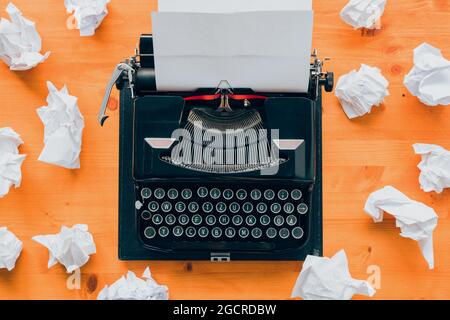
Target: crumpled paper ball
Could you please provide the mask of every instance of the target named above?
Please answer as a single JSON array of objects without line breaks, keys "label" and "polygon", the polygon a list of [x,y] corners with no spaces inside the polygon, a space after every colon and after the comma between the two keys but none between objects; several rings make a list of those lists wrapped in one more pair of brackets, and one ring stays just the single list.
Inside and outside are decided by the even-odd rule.
[{"label": "crumpled paper ball", "polygon": [[10,231],[5,227],[0,227],[0,269],[5,268],[9,271],[14,270],[15,264],[21,253],[23,244],[16,236],[15,234]]},{"label": "crumpled paper ball", "polygon": [[423,144],[417,143],[413,145],[415,153],[422,156],[422,159],[418,166],[421,171],[419,177],[419,181],[421,188],[424,192],[429,192],[434,191],[437,193],[442,193],[444,188],[450,188],[450,151],[447,150],[440,146],[431,144]]},{"label": "crumpled paper ball", "polygon": [[389,95],[388,87],[390,83],[382,76],[380,69],[363,64],[358,71],[352,70],[351,72],[340,77],[336,86],[335,93],[341,104],[346,115],[351,119],[362,116],[371,112],[372,107],[379,105],[383,102],[384,98]]},{"label": "crumpled paper ball", "polygon": [[356,29],[364,28],[369,29],[379,29],[380,27],[378,23],[385,10],[386,0],[350,0],[345,7],[341,10],[340,15],[344,22],[352,26]]},{"label": "crumpled paper ball", "polygon": [[80,36],[91,36],[95,34],[95,31],[100,25],[108,13],[107,5],[111,0],[64,0],[65,7],[68,13],[73,13],[74,16],[77,23],[77,27],[80,31]]},{"label": "crumpled paper ball", "polygon": [[16,189],[20,186],[22,178],[21,166],[27,155],[19,154],[18,148],[23,142],[19,135],[12,128],[6,127],[4,128],[0,128],[0,198],[1,198],[8,194],[10,189],[14,185]]}]

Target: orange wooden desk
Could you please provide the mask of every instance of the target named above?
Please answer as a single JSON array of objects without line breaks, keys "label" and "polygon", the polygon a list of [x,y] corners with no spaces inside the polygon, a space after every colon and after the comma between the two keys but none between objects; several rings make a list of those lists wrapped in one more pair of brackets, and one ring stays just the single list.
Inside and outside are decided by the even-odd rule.
[{"label": "orange wooden desk", "polygon": [[[0,201],[0,225],[8,226],[24,243],[24,248],[14,272],[0,271],[0,299],[95,299],[101,288],[117,279],[129,269],[140,275],[148,264],[158,282],[169,285],[171,299],[287,299],[302,265],[297,262],[234,262],[223,264],[204,262],[124,262],[117,259],[118,135],[118,112],[113,113],[106,126],[100,129],[96,118],[106,84],[116,63],[131,55],[141,33],[151,32],[150,11],[156,9],[156,0],[113,0],[109,6],[110,13],[94,37],[81,38],[76,30],[66,28],[67,15],[62,0],[14,0],[25,16],[35,21],[43,40],[43,51],[52,50],[50,58],[32,71],[13,73],[1,62],[0,67],[0,127],[11,126],[20,134],[25,142],[20,151],[28,155],[22,167],[23,184]],[[381,287],[376,294],[375,299],[409,298],[413,299],[450,298],[450,189],[441,194],[423,192],[419,189],[417,164],[421,158],[414,155],[411,145],[416,142],[436,143],[450,150],[450,107],[426,107],[408,93],[402,84],[404,75],[412,68],[412,50],[424,41],[441,48],[446,57],[450,59],[450,0],[389,0],[382,21],[384,27],[373,35],[364,35],[341,22],[339,12],[347,0],[314,0],[315,20],[314,45],[322,56],[333,57],[327,68],[339,76],[364,63],[379,67],[390,82],[390,95],[383,106],[375,109],[370,115],[353,121],[347,119],[334,95],[326,93],[323,105],[324,133],[324,252],[328,257],[343,247],[348,255],[351,272],[355,278],[366,279],[368,265],[378,265],[381,271]],[[43,146],[43,128],[35,109],[45,104],[47,79],[60,87],[67,83],[71,94],[79,97],[79,105],[86,121],[80,170],[72,171],[38,162],[37,158]],[[439,214],[439,225],[434,233],[435,271],[429,271],[416,242],[401,237],[393,219],[387,214],[385,222],[375,225],[363,211],[363,205],[369,193],[390,183],[412,198],[432,206]],[[86,222],[94,236],[98,252],[82,270],[81,290],[66,289],[67,275],[61,264],[47,270],[48,251],[30,239],[33,235],[59,232],[60,226]],[[9,0],[0,0],[1,17],[6,17],[5,8]]]}]

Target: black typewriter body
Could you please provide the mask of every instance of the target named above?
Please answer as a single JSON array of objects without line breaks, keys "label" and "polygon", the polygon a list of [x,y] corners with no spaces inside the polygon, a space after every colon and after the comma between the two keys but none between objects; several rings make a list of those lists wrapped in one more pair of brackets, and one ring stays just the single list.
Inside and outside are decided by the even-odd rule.
[{"label": "black typewriter body", "polygon": [[[333,85],[333,74],[321,72],[322,62],[316,58],[311,66],[310,92],[301,94],[287,93],[253,92],[250,88],[231,89],[235,96],[264,97],[264,99],[226,100],[229,112],[217,108],[218,101],[189,99],[190,97],[220,94],[222,107],[225,89],[204,88],[194,92],[160,92],[156,91],[152,39],[151,35],[142,35],[138,62],[135,57],[114,81],[120,90],[119,193],[119,258],[123,260],[207,260],[218,261],[241,260],[302,260],[308,255],[322,255],[322,87],[331,92]],[[195,132],[198,119],[202,119],[210,127],[219,127],[226,141],[225,129],[231,122],[235,126],[262,128],[265,135],[257,135],[258,142],[265,140],[270,150],[266,153],[257,150],[244,155],[244,164],[228,162],[225,154],[214,152],[215,156],[225,159],[222,165],[185,162],[173,156],[177,145],[192,143],[191,154],[183,153],[184,159],[196,159],[196,143],[184,137],[180,139],[174,138],[174,132],[179,129]],[[208,144],[198,145],[200,155],[205,155]],[[244,144],[247,151],[251,149],[248,136]],[[98,117],[102,124],[106,118],[103,111]],[[276,162],[271,155],[275,148],[277,152]],[[249,159],[257,157],[257,164]],[[237,146],[236,157],[240,150]]]}]

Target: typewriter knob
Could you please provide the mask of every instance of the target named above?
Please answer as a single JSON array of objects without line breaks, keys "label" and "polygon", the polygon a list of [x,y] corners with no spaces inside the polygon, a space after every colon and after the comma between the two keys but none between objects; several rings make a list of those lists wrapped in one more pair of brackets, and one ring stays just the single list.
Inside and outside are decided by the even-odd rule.
[{"label": "typewriter knob", "polygon": [[334,83],[334,73],[332,72],[328,72],[326,73],[325,84],[325,91],[327,92],[331,92],[333,91]]}]

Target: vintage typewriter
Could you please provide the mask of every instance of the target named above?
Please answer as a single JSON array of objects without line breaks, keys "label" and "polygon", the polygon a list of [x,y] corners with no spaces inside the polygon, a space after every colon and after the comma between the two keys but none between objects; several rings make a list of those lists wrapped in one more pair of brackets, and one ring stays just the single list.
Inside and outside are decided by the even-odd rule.
[{"label": "vintage typewriter", "polygon": [[[101,125],[105,123],[108,99],[114,84],[120,91],[119,220],[119,258],[125,260],[164,259],[206,259],[214,261],[245,260],[303,260],[307,254],[322,255],[322,153],[321,130],[322,86],[329,93],[333,87],[333,73],[322,71],[323,63],[313,52],[311,61],[309,93],[285,93],[255,92],[250,88],[231,88],[225,80],[215,88],[201,88],[193,92],[159,92],[156,88],[152,35],[142,35],[136,55],[118,66],[109,85],[98,119]],[[212,146],[214,140],[222,143]]]}]

